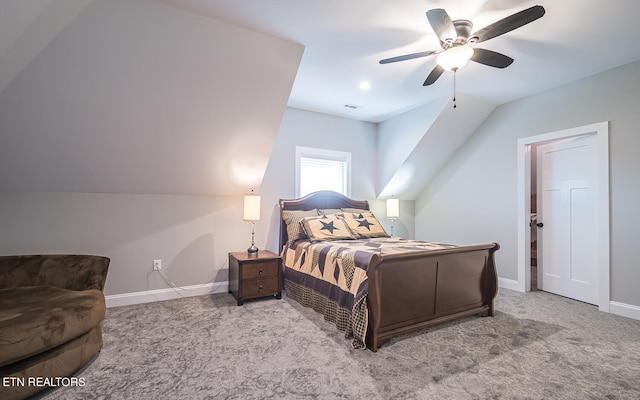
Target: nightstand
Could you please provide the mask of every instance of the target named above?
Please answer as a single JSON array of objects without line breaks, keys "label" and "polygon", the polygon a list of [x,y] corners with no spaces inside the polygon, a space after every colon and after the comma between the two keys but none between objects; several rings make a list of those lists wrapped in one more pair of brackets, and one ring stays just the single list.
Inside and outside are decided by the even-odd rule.
[{"label": "nightstand", "polygon": [[250,299],[272,296],[281,300],[282,263],[281,257],[269,251],[261,250],[255,255],[250,255],[246,252],[235,252],[229,253],[229,293],[233,294],[237,301],[238,306],[243,305],[244,301]]}]

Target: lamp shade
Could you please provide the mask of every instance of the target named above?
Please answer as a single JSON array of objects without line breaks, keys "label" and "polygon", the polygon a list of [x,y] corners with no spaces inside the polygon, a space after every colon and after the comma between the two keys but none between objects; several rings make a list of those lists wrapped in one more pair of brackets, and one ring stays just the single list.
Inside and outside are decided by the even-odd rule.
[{"label": "lamp shade", "polygon": [[386,200],[387,210],[387,218],[393,219],[394,218],[398,218],[399,216],[399,199],[392,198]]},{"label": "lamp shade", "polygon": [[465,66],[468,61],[474,54],[474,49],[469,46],[463,45],[461,46],[451,47],[438,55],[436,59],[436,63],[446,70],[451,71],[460,69]]},{"label": "lamp shade", "polygon": [[244,213],[243,219],[246,221],[255,221],[260,219],[260,196],[254,194],[244,195]]}]

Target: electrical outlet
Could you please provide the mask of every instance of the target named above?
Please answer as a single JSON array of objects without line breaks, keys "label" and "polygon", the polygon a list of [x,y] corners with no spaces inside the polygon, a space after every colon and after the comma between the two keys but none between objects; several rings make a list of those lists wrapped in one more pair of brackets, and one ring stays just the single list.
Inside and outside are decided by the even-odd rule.
[{"label": "electrical outlet", "polygon": [[153,269],[154,271],[158,271],[161,270],[162,266],[161,265],[161,259],[155,259],[157,260],[153,260]]}]

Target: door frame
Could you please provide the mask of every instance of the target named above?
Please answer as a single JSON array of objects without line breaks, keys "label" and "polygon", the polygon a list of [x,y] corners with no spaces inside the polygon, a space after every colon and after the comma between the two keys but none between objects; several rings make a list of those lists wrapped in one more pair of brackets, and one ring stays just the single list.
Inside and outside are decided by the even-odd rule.
[{"label": "door frame", "polygon": [[530,219],[531,195],[531,145],[590,134],[596,134],[597,174],[597,188],[598,214],[596,220],[598,232],[598,301],[599,311],[610,312],[610,226],[609,185],[609,121],[589,125],[518,139],[517,150],[517,204],[518,254],[518,271],[517,290],[524,292],[531,290],[531,275],[530,260],[531,256],[530,241],[530,228],[528,223]]}]

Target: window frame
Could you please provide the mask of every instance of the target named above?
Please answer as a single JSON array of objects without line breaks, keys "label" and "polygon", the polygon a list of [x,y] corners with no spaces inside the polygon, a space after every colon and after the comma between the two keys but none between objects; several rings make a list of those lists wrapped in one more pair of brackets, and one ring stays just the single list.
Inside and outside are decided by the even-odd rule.
[{"label": "window frame", "polygon": [[346,162],[346,192],[344,196],[351,197],[351,178],[352,172],[351,153],[342,151],[317,148],[298,146],[295,147],[295,194],[296,198],[301,197],[300,193],[301,187],[301,158],[312,158],[324,160],[329,160]]}]

